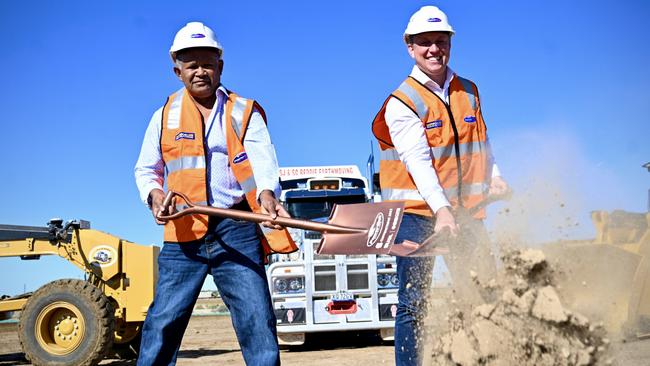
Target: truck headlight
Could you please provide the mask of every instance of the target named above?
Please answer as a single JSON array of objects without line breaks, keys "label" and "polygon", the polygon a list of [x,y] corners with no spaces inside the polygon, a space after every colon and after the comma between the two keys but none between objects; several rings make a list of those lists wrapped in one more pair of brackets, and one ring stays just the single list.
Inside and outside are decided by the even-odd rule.
[{"label": "truck headlight", "polygon": [[378,274],[377,279],[378,285],[382,287],[387,287],[390,282],[389,275],[385,274]]},{"label": "truck headlight", "polygon": [[290,291],[299,291],[303,289],[303,279],[301,278],[292,278],[290,279],[289,280],[289,284],[288,286]]},{"label": "truck headlight", "polygon": [[386,273],[384,274],[378,274],[377,277],[377,282],[379,287],[398,287],[399,285],[399,280],[396,273]]},{"label": "truck headlight", "polygon": [[273,280],[273,288],[274,292],[279,293],[287,294],[288,293],[295,293],[304,292],[304,277],[283,277],[281,278],[277,278]]},{"label": "truck headlight", "polygon": [[282,278],[277,278],[279,279],[275,279],[274,284],[274,290],[277,292],[286,292],[288,287],[288,285],[286,279]]},{"label": "truck headlight", "polygon": [[393,286],[398,287],[399,285],[399,279],[396,273],[394,273],[390,275],[390,282]]}]

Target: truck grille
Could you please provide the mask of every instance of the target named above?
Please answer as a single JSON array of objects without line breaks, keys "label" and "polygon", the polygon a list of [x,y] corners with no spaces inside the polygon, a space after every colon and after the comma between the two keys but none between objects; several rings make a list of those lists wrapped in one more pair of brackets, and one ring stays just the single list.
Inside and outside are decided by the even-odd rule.
[{"label": "truck grille", "polygon": [[336,267],[333,265],[327,265],[325,266],[314,266],[314,291],[336,291]]},{"label": "truck grille", "polygon": [[348,289],[353,290],[369,289],[368,268],[368,264],[347,264],[347,275]]}]

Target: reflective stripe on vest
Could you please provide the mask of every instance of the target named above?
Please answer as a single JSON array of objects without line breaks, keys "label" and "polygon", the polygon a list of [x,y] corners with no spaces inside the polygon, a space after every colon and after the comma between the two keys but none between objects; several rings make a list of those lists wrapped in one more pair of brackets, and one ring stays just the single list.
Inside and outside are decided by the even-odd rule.
[{"label": "reflective stripe on vest", "polygon": [[180,118],[183,96],[185,88],[180,88],[175,94],[176,96],[172,102],[169,109],[167,121],[167,129],[177,129],[180,124]]},{"label": "reflective stripe on vest", "polygon": [[[471,184],[462,184],[461,195],[463,196],[478,195],[483,194],[487,192],[488,188],[487,184],[479,183],[475,183]],[[456,197],[458,194],[458,186],[452,186],[454,187],[444,188],[445,194],[449,197]]]},{"label": "reflective stripe on vest", "polygon": [[381,188],[381,196],[383,201],[396,200],[411,200],[424,201],[418,190],[414,189],[409,189]]},{"label": "reflective stripe on vest", "polygon": [[[418,190],[387,188],[381,191],[382,200],[424,200]],[[474,183],[476,184],[463,185],[461,195],[466,196],[484,194],[487,190],[487,185],[480,183]],[[456,197],[458,188],[456,185],[452,187],[443,189],[445,194],[449,197]]]},{"label": "reflective stripe on vest", "polygon": [[256,184],[254,177],[251,177],[241,182],[239,182],[242,189],[245,193],[248,193],[256,190],[257,189]]},{"label": "reflective stripe on vest", "polygon": [[[233,131],[237,139],[243,144],[244,121],[245,113],[248,108],[249,100],[235,95],[234,101],[232,104],[232,110],[230,116],[230,123]],[[251,175],[249,178],[239,181],[239,184],[246,195],[252,192],[256,192],[257,188],[254,176]],[[254,208],[250,202],[251,208]]]},{"label": "reflective stripe on vest", "polygon": [[190,156],[188,157],[182,157],[170,161],[165,163],[168,173],[169,174],[185,169],[205,169],[206,167],[205,156]]},{"label": "reflective stripe on vest", "polygon": [[[474,142],[462,143],[459,146],[460,156],[470,155],[476,153],[480,153],[487,152],[487,144],[482,141],[478,141]],[[447,145],[449,146],[431,147],[430,149],[433,159],[439,159],[448,158],[454,156],[454,145]],[[380,160],[389,160],[398,161],[400,160],[399,155],[395,149],[380,150]]]},{"label": "reflective stripe on vest", "polygon": [[[487,146],[484,141],[474,141],[476,142],[459,143],[459,155],[461,158],[466,155],[470,155],[476,153],[482,153],[486,151]],[[454,145],[447,145],[449,146],[435,147],[431,147],[431,152],[434,159],[440,159],[452,157],[455,154],[454,149]]]},{"label": "reflective stripe on vest", "polygon": [[419,118],[422,119],[426,118],[428,112],[428,108],[424,102],[420,97],[417,91],[410,85],[406,82],[402,82],[398,89],[400,91],[406,95],[413,103],[416,109],[415,111]]},{"label": "reflective stripe on vest", "polygon": [[231,116],[231,123],[234,131],[239,140],[242,141],[243,118],[247,105],[247,100],[240,97],[236,97],[234,103]]},{"label": "reflective stripe on vest", "polygon": [[477,107],[476,95],[475,95],[473,87],[471,82],[468,80],[464,78],[460,77],[458,77],[458,79],[461,83],[464,89],[468,96],[472,109],[476,109]]}]

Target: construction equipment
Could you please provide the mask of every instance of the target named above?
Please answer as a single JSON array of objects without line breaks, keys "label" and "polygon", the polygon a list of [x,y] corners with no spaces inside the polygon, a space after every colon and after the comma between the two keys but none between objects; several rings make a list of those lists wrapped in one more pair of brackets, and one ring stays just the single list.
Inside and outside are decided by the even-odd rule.
[{"label": "construction equipment", "polygon": [[0,225],[0,257],[19,257],[23,259],[38,259],[43,255],[58,255],[84,271],[86,279],[63,279],[50,282],[34,292],[0,300],[0,317],[15,311],[21,311],[19,323],[19,339],[26,357],[35,365],[96,365],[107,355],[131,359],[137,355],[141,330],[149,305],[153,299],[157,273],[158,247],[139,245],[100,231],[90,229],[90,223],[82,220],[69,221],[64,225],[63,220],[53,219],[44,227]]},{"label": "construction equipment", "polygon": [[636,337],[643,338],[650,337],[650,213],[633,213],[622,211],[594,211],[591,216],[596,230],[596,237],[592,240],[564,241],[546,244],[542,247],[548,258],[559,265],[559,287],[564,299],[571,308],[594,319],[602,319],[606,328],[613,334],[621,334],[624,338]]},{"label": "construction equipment", "polygon": [[[274,309],[277,320],[277,330],[280,343],[286,345],[304,344],[307,334],[318,332],[337,331],[376,331],[386,340],[392,340],[395,314],[397,307],[397,277],[395,271],[395,257],[386,255],[364,254],[326,254],[322,249],[323,234],[319,231],[289,228],[289,232],[301,250],[293,253],[272,255],[266,271]],[[373,193],[366,179],[357,166],[349,165],[330,166],[280,167],[280,181],[282,189],[280,200],[293,218],[326,223],[335,204],[339,208],[373,201]],[[329,233],[325,236],[339,235]],[[360,245],[366,246],[367,240]]]}]

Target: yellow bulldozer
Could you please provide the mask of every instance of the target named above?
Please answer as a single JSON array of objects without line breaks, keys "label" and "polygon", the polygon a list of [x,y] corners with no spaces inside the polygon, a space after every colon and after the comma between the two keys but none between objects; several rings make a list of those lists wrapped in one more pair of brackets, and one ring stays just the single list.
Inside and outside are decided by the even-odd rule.
[{"label": "yellow bulldozer", "polygon": [[84,271],[86,279],[60,279],[46,284],[33,292],[0,300],[0,319],[6,318],[13,312],[20,311],[19,326],[19,339],[26,358],[35,365],[95,365],[108,355],[123,358],[132,358],[137,355],[141,330],[148,308],[153,298],[157,274],[158,247],[136,244],[97,230],[90,229],[90,222],[75,219],[66,223],[59,219],[49,221],[47,227],[0,225],[0,257],[19,257],[24,260],[37,259],[44,255],[58,255]]},{"label": "yellow bulldozer", "polygon": [[563,241],[544,245],[543,249],[549,259],[557,264],[559,279],[559,289],[569,307],[595,320],[600,318],[609,332],[627,338],[650,338],[650,213],[633,213],[617,210],[612,212],[600,211],[592,212],[592,221],[596,230],[596,236],[593,240]]}]

